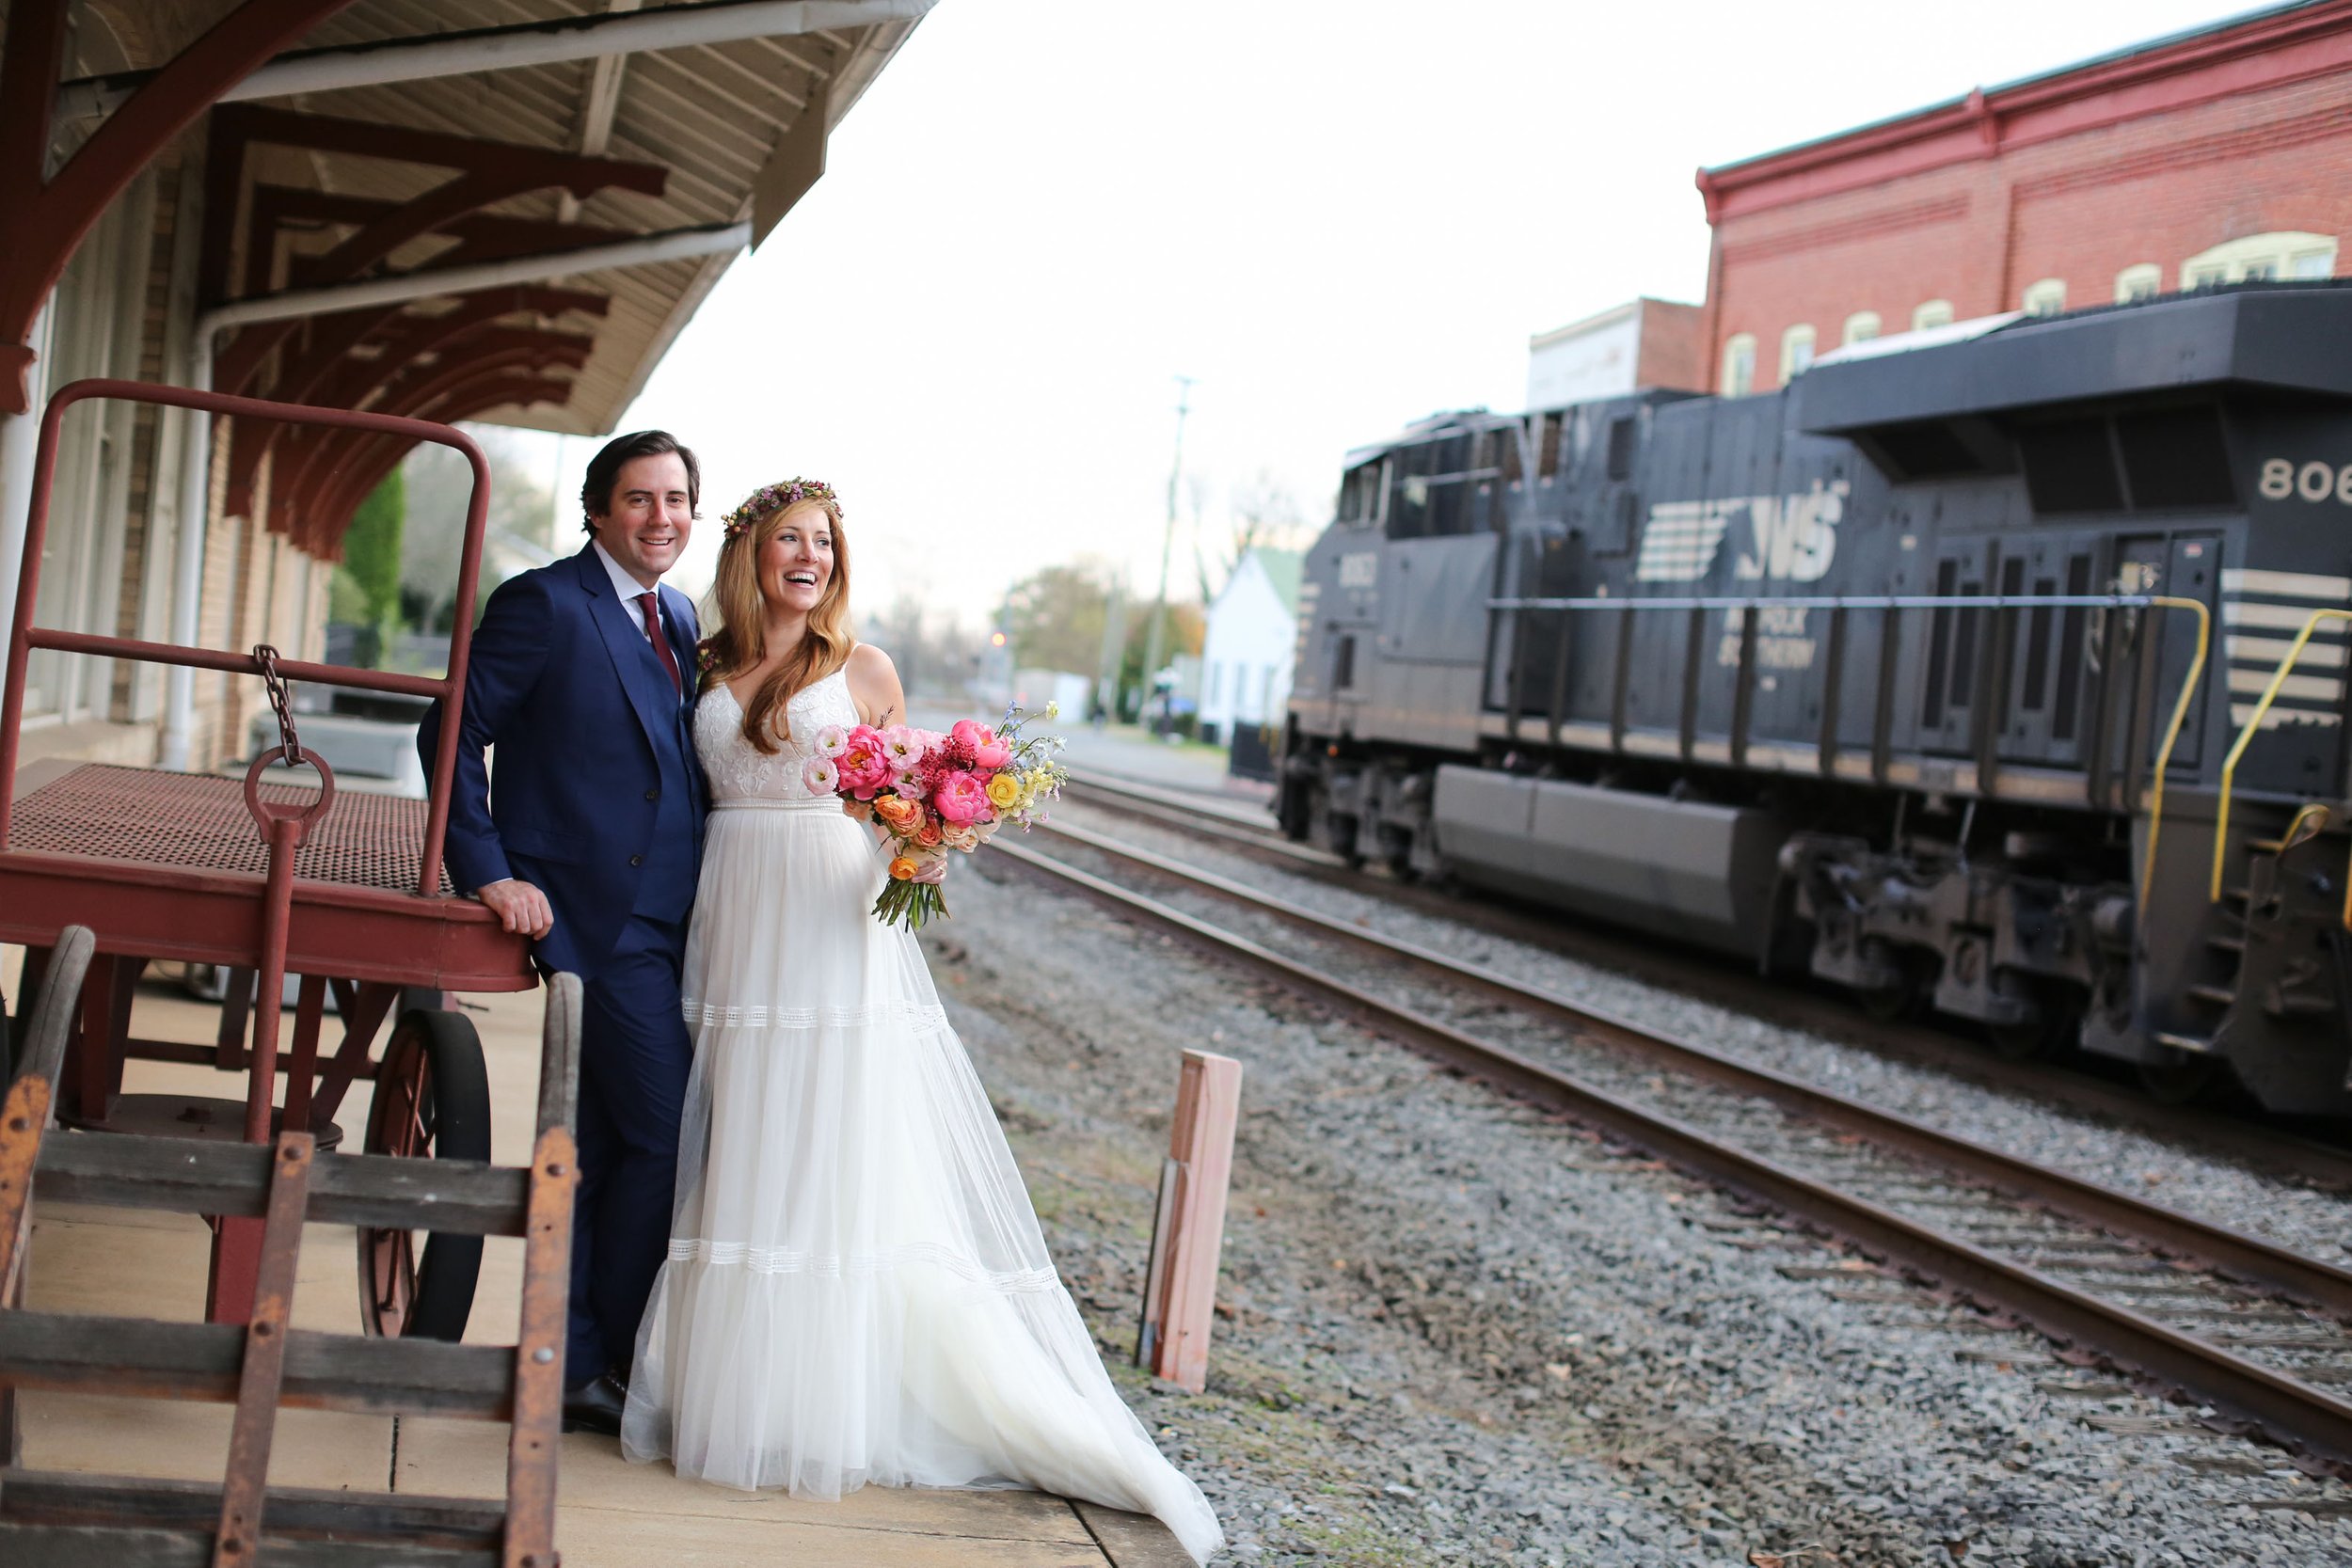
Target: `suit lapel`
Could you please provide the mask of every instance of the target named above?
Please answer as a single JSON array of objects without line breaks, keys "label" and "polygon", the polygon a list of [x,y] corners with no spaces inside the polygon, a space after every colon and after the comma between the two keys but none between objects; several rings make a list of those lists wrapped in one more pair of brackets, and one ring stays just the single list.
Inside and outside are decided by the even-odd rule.
[{"label": "suit lapel", "polygon": [[699,664],[698,627],[690,603],[682,593],[665,586],[660,591],[666,633],[676,657],[682,681],[684,701],[690,705],[697,698],[700,673]]},{"label": "suit lapel", "polygon": [[591,599],[591,618],[613,662],[616,674],[650,742],[659,746],[662,736],[675,734],[675,697],[647,641],[634,623],[634,607],[619,603],[603,565],[590,546],[578,555],[580,583]]}]

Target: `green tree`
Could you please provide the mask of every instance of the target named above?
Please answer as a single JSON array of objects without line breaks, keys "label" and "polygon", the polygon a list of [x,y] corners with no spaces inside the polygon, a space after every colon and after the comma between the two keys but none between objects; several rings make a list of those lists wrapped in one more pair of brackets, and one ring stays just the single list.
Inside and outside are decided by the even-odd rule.
[{"label": "green tree", "polygon": [[401,606],[401,558],[406,508],[404,474],[396,467],[357,508],[342,541],[343,556],[330,586],[330,617],[367,628],[362,639],[374,644],[360,650],[370,663],[399,625]]},{"label": "green tree", "polygon": [[1006,596],[1006,628],[1011,641],[1017,666],[1092,674],[1100,662],[1109,589],[1099,569],[1086,565],[1058,564],[1045,567],[1015,584]]}]

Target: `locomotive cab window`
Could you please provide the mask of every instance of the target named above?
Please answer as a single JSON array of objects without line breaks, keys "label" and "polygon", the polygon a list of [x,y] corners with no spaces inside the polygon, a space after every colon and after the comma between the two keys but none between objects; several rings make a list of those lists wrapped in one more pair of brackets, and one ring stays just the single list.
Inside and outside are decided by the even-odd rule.
[{"label": "locomotive cab window", "polygon": [[1613,483],[1621,483],[1629,479],[1632,473],[1636,436],[1636,421],[1632,416],[1621,416],[1612,420],[1609,429],[1606,461],[1606,479]]}]

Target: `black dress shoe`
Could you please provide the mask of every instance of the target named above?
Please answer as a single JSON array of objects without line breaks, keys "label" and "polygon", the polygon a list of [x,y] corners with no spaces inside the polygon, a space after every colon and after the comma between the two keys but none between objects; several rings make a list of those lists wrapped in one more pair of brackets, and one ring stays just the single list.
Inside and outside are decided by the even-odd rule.
[{"label": "black dress shoe", "polygon": [[627,1390],[609,1370],[580,1387],[565,1391],[562,1410],[562,1432],[586,1432],[618,1437],[627,1400]]}]

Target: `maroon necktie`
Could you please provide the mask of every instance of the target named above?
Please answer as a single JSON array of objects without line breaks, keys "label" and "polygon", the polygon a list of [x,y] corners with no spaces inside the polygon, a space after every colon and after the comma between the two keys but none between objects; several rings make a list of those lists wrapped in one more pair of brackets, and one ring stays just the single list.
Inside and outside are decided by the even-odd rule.
[{"label": "maroon necktie", "polygon": [[674,653],[668,642],[660,621],[656,592],[647,592],[638,596],[652,646],[675,692],[682,697],[683,689],[681,673]]}]

